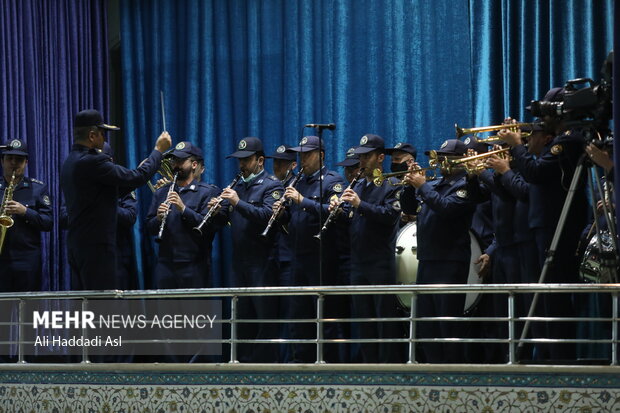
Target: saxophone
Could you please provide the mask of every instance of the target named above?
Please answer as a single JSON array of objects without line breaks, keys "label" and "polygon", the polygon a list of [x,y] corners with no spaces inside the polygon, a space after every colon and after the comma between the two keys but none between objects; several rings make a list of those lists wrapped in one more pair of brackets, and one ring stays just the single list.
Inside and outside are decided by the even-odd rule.
[{"label": "saxophone", "polygon": [[14,170],[11,179],[8,185],[5,190],[0,207],[0,254],[2,251],[7,230],[14,224],[13,218],[7,214],[6,210],[8,205],[8,202],[12,200],[15,183],[15,172]]}]

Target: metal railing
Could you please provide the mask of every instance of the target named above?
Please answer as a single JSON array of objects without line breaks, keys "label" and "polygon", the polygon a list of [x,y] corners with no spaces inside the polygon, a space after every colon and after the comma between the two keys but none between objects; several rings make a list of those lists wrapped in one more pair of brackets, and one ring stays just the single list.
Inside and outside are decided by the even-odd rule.
[{"label": "metal railing", "polygon": [[[316,363],[324,363],[324,345],[332,343],[406,343],[408,347],[407,363],[416,363],[416,343],[495,343],[508,345],[508,364],[517,363],[517,344],[522,343],[596,343],[610,346],[610,365],[618,365],[617,345],[618,341],[618,296],[620,284],[430,284],[426,285],[378,285],[356,286],[223,288],[205,289],[78,291],[7,293],[0,293],[0,301],[19,300],[17,323],[10,323],[18,329],[17,362],[24,363],[24,345],[29,344],[21,339],[24,335],[24,310],[26,301],[39,299],[82,300],[82,310],[89,310],[89,300],[102,299],[113,299],[206,298],[229,299],[230,317],[218,322],[230,326],[230,334],[219,342],[230,346],[229,363],[237,363],[237,348],[239,344],[251,343],[294,344],[313,344],[316,348]],[[593,293],[611,295],[611,313],[603,317],[517,317],[515,311],[515,295],[536,293],[549,294],[586,294]],[[468,293],[491,294],[507,294],[507,317],[472,316],[448,317],[418,317],[416,313],[416,299],[421,294],[464,294]],[[325,297],[332,296],[374,295],[395,295],[410,295],[408,314],[400,317],[378,318],[324,318]],[[310,296],[316,298],[315,318],[306,319],[239,319],[238,314],[238,299],[251,296]],[[603,339],[588,339],[528,338],[521,340],[517,335],[517,323],[528,322],[594,322],[610,323],[610,337]],[[463,337],[417,338],[417,324],[430,321],[455,322],[483,322],[506,323],[508,333],[506,338],[479,338]],[[324,334],[325,326],[331,323],[357,323],[361,322],[399,322],[408,324],[408,337],[396,338],[326,338]],[[316,332],[312,339],[296,339],[277,337],[266,339],[239,339],[237,325],[244,323],[303,323],[314,324]],[[89,358],[88,347],[82,347],[82,362],[87,362]],[[16,343],[0,337],[0,344],[12,344]]]}]

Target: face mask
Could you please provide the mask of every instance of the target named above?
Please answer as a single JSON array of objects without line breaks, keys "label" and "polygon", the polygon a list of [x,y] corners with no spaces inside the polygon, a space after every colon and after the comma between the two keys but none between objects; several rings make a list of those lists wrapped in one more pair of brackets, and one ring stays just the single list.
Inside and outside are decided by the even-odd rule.
[{"label": "face mask", "polygon": [[248,183],[252,181],[253,179],[257,177],[257,174],[253,173],[252,173],[246,177],[242,177],[242,181],[243,179],[244,183]]},{"label": "face mask", "polygon": [[391,163],[390,168],[391,172],[402,172],[407,170],[408,168],[407,162],[403,162],[399,163]]}]

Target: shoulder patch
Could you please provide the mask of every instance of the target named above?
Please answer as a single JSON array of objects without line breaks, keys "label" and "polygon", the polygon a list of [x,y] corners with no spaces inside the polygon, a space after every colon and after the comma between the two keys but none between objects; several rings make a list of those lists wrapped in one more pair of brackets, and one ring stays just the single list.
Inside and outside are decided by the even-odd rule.
[{"label": "shoulder patch", "polygon": [[279,200],[281,198],[281,194],[280,191],[276,190],[277,191],[273,191],[271,195],[272,195],[272,196],[275,200]]},{"label": "shoulder patch", "polygon": [[466,189],[460,189],[456,191],[456,195],[459,197],[464,199],[468,197],[468,194]]},{"label": "shoulder patch", "polygon": [[551,146],[550,152],[554,155],[559,155],[563,150],[563,149],[562,145],[558,144]]},{"label": "shoulder patch", "polygon": [[44,205],[49,206],[51,205],[51,203],[50,199],[48,195],[44,195],[42,198],[42,200],[44,204]]},{"label": "shoulder patch", "polygon": [[343,189],[342,184],[338,183],[336,183],[333,187],[334,192],[335,192],[339,193],[343,191]]}]

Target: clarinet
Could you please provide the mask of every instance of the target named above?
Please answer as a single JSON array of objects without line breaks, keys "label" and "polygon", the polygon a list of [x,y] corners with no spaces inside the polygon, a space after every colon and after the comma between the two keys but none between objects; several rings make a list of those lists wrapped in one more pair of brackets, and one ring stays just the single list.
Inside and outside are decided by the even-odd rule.
[{"label": "clarinet", "polygon": [[[329,226],[334,219],[341,208],[345,202],[340,197],[336,206],[330,213],[327,218],[319,232],[314,237],[320,240],[321,238],[321,234],[326,231]],[[353,187],[363,175],[365,168],[361,168],[357,175],[354,178],[349,185],[345,190]]]},{"label": "clarinet", "polygon": [[[271,228],[277,219],[279,214],[285,206],[284,199],[279,205],[277,209],[275,209],[272,215],[269,220],[267,225],[261,236],[266,238]],[[301,178],[303,173],[303,168],[301,168],[292,181],[288,187],[295,187]]]},{"label": "clarinet", "polygon": [[171,204],[168,200],[168,198],[174,190],[178,175],[177,171],[174,175],[173,179],[168,191],[166,198],[165,205],[169,208],[165,212],[160,224],[159,232],[155,240],[158,244],[161,242],[165,226],[170,209]]},{"label": "clarinet", "polygon": [[[221,204],[223,200],[220,196],[216,198],[216,203],[209,209],[207,213],[203,218],[199,225],[193,228],[193,230],[200,235],[202,235],[202,227],[207,224]],[[242,177],[242,172],[239,173],[233,180],[225,189],[230,189],[234,187]]]}]

